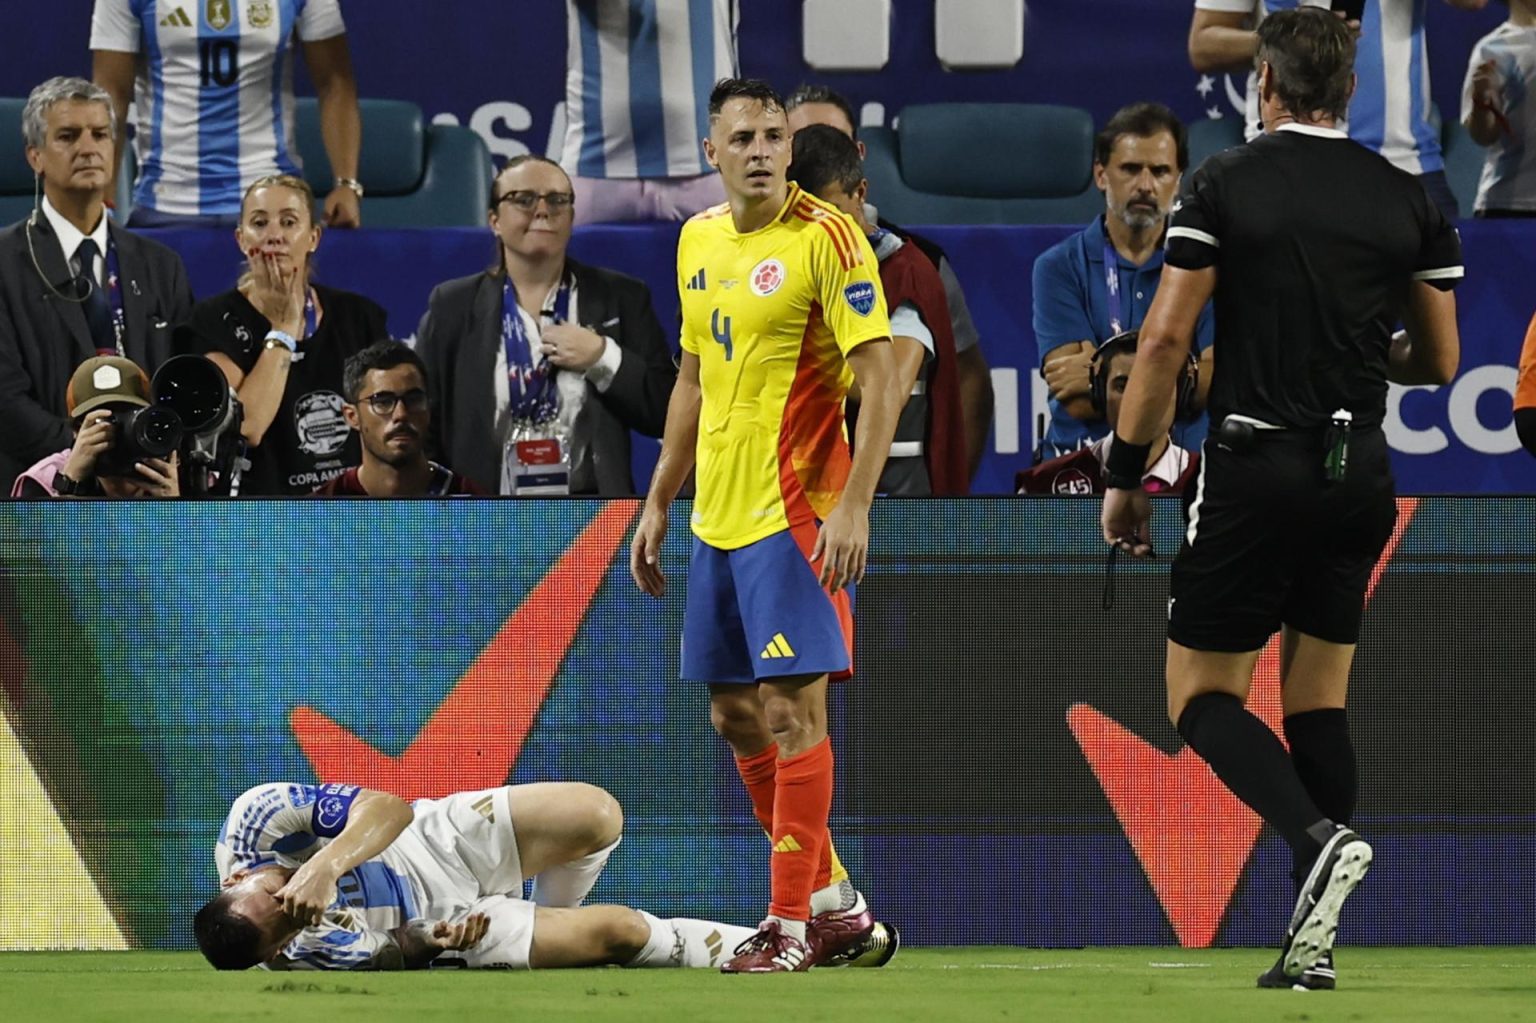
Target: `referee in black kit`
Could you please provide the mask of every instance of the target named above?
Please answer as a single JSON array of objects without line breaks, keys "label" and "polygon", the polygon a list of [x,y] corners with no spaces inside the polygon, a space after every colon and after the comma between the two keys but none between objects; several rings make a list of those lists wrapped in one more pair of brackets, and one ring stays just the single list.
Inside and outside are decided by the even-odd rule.
[{"label": "referee in black kit", "polygon": [[[1257,57],[1264,136],[1210,158],[1189,180],[1173,208],[1161,285],[1145,321],[1108,462],[1102,525],[1105,541],[1134,555],[1149,555],[1149,501],[1140,484],[1146,453],[1167,414],[1201,308],[1215,294],[1216,354],[1209,404],[1213,425],[1196,486],[1186,494],[1188,530],[1172,569],[1166,669],[1169,713],[1181,735],[1233,792],[1279,831],[1293,849],[1299,893],[1278,963],[1258,979],[1261,987],[1333,988],[1332,951],[1341,905],[1371,865],[1371,846],[1345,826],[1355,806],[1356,768],[1344,707],[1367,581],[1395,523],[1394,487],[1382,425],[1388,383],[1447,384],[1460,360],[1452,287],[1462,275],[1459,239],[1416,180],[1335,129],[1353,91],[1353,38],[1343,21],[1319,8],[1275,12],[1260,25]],[[1244,706],[1259,651],[1283,625],[1282,690],[1289,750]]]}]

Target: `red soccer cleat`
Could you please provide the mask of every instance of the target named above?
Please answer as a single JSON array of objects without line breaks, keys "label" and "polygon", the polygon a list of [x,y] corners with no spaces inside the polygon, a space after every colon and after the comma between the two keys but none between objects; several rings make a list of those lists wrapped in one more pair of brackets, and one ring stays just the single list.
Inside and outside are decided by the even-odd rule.
[{"label": "red soccer cleat", "polygon": [[875,928],[875,920],[872,912],[862,895],[858,894],[854,905],[848,908],[823,912],[813,917],[807,926],[807,937],[817,966],[830,966],[847,965],[850,960],[849,953],[859,948],[871,935]]},{"label": "red soccer cleat", "polygon": [[766,921],[759,931],[736,948],[734,957],[721,966],[721,973],[757,973],[802,972],[810,969],[814,960],[811,948],[804,943],[784,933],[776,921]]}]

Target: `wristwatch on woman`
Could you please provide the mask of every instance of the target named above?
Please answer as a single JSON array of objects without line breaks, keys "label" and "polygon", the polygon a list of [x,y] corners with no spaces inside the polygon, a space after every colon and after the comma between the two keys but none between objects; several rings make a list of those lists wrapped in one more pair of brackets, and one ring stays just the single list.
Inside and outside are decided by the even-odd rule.
[{"label": "wristwatch on woman", "polygon": [[297,341],[292,335],[280,330],[274,329],[269,331],[265,337],[263,350],[269,350],[281,347],[287,349],[291,354],[296,353],[298,345]]}]

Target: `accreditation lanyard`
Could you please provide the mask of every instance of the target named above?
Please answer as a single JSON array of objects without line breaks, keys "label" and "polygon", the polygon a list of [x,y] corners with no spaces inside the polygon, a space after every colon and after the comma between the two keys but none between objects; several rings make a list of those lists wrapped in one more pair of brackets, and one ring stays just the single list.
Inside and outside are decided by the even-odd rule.
[{"label": "accreditation lanyard", "polygon": [[1118,256],[1107,236],[1104,245],[1104,256],[1105,276],[1107,291],[1111,305],[1110,316],[1111,336],[1119,335],[1128,328],[1130,318],[1129,299],[1120,286]]},{"label": "accreditation lanyard", "polygon": [[[509,275],[504,278],[502,339],[505,351],[508,377],[509,414],[514,421],[536,424],[547,423],[556,416],[559,400],[556,370],[542,354],[535,359],[519,306],[515,288]],[[546,317],[554,324],[566,322],[569,312],[571,285],[567,280],[562,282],[556,294],[552,309],[546,309]]]},{"label": "accreditation lanyard", "polygon": [[[128,356],[125,349],[126,333],[126,317],[122,293],[118,255],[114,241],[109,230],[104,258],[107,287],[106,291],[110,308],[117,355],[121,357]],[[86,267],[82,271],[88,275],[92,274],[94,268]]]},{"label": "accreditation lanyard", "polygon": [[313,336],[317,330],[317,313],[314,289],[307,289],[304,309],[305,317],[305,328],[304,339]]}]

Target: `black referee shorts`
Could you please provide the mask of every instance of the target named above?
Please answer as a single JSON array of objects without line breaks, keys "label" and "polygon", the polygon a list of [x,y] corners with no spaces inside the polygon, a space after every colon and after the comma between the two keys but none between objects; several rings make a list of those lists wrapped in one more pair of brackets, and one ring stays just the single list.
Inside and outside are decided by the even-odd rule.
[{"label": "black referee shorts", "polygon": [[1260,649],[1282,624],[1326,641],[1350,645],[1357,641],[1365,591],[1372,570],[1392,532],[1397,513],[1387,443],[1380,428],[1351,434],[1347,478],[1334,484],[1324,480],[1322,432],[1261,431],[1246,451],[1234,452],[1218,446],[1213,437],[1205,444],[1197,483],[1185,493],[1186,535],[1171,572],[1168,638],[1197,651],[1243,652]]}]

